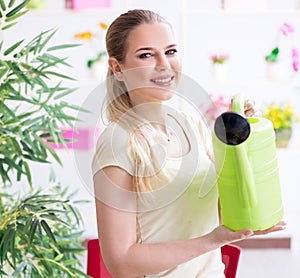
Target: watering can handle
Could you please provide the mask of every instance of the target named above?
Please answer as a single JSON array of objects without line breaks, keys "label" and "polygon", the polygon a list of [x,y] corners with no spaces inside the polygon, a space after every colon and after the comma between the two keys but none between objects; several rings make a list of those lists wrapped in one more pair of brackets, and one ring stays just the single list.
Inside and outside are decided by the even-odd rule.
[{"label": "watering can handle", "polygon": [[232,105],[232,111],[240,114],[243,116],[244,116],[244,111],[245,99],[244,95],[240,94],[236,94],[233,98]]},{"label": "watering can handle", "polygon": [[[249,161],[247,151],[247,147],[245,143],[240,144],[234,147],[234,151],[236,160],[236,165],[237,175],[241,200],[247,207],[255,207],[257,203],[257,197],[255,184],[252,167]],[[240,114],[244,116],[244,110],[245,98],[242,94],[238,94],[234,96],[232,104],[232,111]]]}]

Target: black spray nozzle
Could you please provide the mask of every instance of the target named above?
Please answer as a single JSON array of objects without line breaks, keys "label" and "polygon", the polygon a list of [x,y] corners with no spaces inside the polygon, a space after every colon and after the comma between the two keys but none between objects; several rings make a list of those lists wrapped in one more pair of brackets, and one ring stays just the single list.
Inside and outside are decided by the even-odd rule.
[{"label": "black spray nozzle", "polygon": [[242,143],[249,137],[250,133],[250,125],[248,120],[244,117],[237,113],[233,112],[225,112],[220,115],[216,120],[214,126],[214,130],[216,135],[219,140],[226,144],[231,145],[238,145]]}]

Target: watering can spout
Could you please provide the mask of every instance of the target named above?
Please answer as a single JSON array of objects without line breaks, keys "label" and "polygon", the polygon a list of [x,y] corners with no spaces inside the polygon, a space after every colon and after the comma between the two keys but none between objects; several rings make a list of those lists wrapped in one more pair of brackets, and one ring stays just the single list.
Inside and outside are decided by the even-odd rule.
[{"label": "watering can spout", "polygon": [[240,197],[243,204],[248,207],[254,207],[257,203],[257,199],[253,174],[252,167],[249,161],[248,157],[247,148],[246,144],[242,144],[246,141],[250,134],[250,125],[248,121],[244,116],[244,109],[245,99],[242,94],[238,94],[234,96],[232,104],[232,112],[226,112],[217,118],[215,125],[215,133],[218,138],[224,143],[233,146],[233,148],[235,159],[235,165],[237,178],[239,185]]}]

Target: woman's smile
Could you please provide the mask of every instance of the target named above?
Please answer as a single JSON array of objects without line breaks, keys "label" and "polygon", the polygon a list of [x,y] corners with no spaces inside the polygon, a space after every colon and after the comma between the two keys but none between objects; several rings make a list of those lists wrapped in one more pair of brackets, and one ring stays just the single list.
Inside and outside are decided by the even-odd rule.
[{"label": "woman's smile", "polygon": [[173,75],[162,75],[164,76],[159,76],[151,79],[151,82],[155,83],[156,85],[166,87],[168,86],[172,86],[175,80],[175,76]]}]

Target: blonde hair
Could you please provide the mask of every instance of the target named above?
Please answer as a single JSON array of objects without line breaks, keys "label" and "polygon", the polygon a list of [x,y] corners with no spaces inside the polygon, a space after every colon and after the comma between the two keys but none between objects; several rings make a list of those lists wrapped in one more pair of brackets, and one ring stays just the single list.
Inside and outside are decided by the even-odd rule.
[{"label": "blonde hair", "polygon": [[[109,121],[118,123],[130,133],[130,140],[129,145],[134,163],[135,168],[133,178],[135,191],[142,192],[154,190],[149,180],[149,177],[158,178],[165,180],[164,174],[160,172],[159,167],[153,157],[152,148],[154,142],[153,137],[155,130],[149,122],[139,116],[134,110],[132,105],[124,82],[116,79],[111,69],[108,69],[106,85],[107,85],[107,117]],[[166,20],[159,15],[151,11],[136,9],[127,12],[121,15],[112,22],[107,31],[106,38],[106,45],[108,56],[113,57],[120,63],[124,62],[128,44],[128,37],[130,32],[142,24],[163,23],[169,24]]]}]

